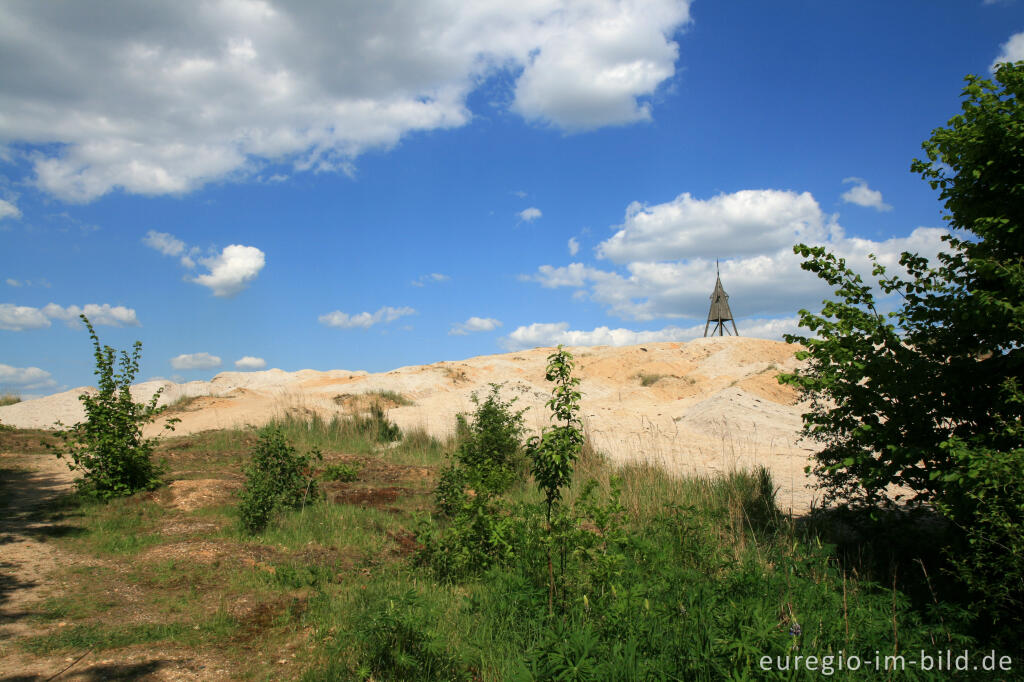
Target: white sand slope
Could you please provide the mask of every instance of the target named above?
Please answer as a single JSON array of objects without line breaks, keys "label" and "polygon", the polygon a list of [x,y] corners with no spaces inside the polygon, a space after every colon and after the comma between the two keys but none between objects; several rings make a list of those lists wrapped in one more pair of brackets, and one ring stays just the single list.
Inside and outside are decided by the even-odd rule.
[{"label": "white sand slope", "polygon": [[[576,376],[581,377],[582,415],[596,447],[616,462],[649,461],[675,472],[702,474],[763,464],[771,469],[780,488],[778,500],[782,509],[807,510],[812,498],[803,469],[815,445],[799,440],[802,406],[796,404],[796,392],[777,383],[776,374],[796,368],[795,347],[780,342],[740,337],[714,337],[683,343],[660,343],[641,346],[570,348],[577,360]],[[245,425],[262,425],[274,417],[291,412],[329,416],[352,408],[353,396],[381,390],[401,393],[415,404],[391,408],[388,416],[404,428],[423,427],[434,435],[445,436],[454,429],[455,414],[472,410],[471,393],[486,394],[489,383],[504,383],[503,395],[517,397],[519,407],[528,407],[527,425],[535,431],[549,423],[546,403],[551,387],[544,379],[545,360],[552,348],[538,349],[402,368],[383,373],[338,370],[285,372],[280,370],[220,373],[209,382],[147,382],[132,388],[137,399],[142,401],[162,386],[161,405],[185,396],[198,396],[179,417],[176,434]],[[68,425],[84,417],[78,395],[88,388],[79,389],[0,408],[0,422],[24,428],[51,428],[57,419]],[[649,386],[642,386],[639,374],[662,376]],[[153,434],[163,430],[158,424],[148,427]]]}]

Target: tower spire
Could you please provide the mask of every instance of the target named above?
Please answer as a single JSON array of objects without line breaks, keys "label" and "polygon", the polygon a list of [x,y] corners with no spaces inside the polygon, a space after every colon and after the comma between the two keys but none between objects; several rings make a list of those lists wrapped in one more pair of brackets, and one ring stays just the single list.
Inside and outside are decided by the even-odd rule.
[{"label": "tower spire", "polygon": [[708,330],[711,323],[715,322],[716,326],[711,332],[712,337],[716,333],[721,336],[727,333],[726,322],[731,322],[734,335],[739,336],[728,302],[729,297],[724,290],[720,277],[719,263],[716,258],[716,283],[711,297],[711,304],[705,328],[704,337],[708,336]]}]

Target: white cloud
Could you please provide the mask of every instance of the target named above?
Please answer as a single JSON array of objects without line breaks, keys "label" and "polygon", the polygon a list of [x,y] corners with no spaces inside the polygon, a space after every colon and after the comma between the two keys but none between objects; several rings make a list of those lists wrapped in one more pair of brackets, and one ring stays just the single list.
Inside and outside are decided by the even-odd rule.
[{"label": "white cloud", "polygon": [[12,287],[21,287],[22,283],[18,280],[11,278],[7,278],[6,280],[6,284]]},{"label": "white cloud", "polygon": [[854,177],[844,178],[843,183],[853,183],[855,185],[841,195],[841,199],[847,203],[852,203],[860,206],[873,208],[879,211],[888,211],[892,210],[892,206],[884,202],[880,191],[870,189],[867,185],[867,181],[861,178]]},{"label": "white cloud", "polygon": [[578,241],[575,237],[571,237],[568,241],[567,245],[570,256],[576,256],[579,251],[580,245]]},{"label": "white cloud", "polygon": [[491,331],[503,325],[499,320],[492,318],[484,318],[473,316],[462,323],[454,324],[448,335],[466,335],[470,333]]},{"label": "white cloud", "polygon": [[541,210],[535,207],[530,207],[521,211],[517,214],[522,222],[531,222],[543,216]]},{"label": "white cloud", "polygon": [[1002,44],[1000,53],[989,67],[993,72],[998,64],[1008,62],[1015,62],[1020,60],[1024,60],[1024,30],[1011,36],[1006,43]]},{"label": "white cloud", "polygon": [[0,199],[0,220],[7,218],[20,218],[22,215],[21,211],[12,203],[6,200]]},{"label": "white cloud", "polygon": [[368,328],[379,323],[389,323],[401,317],[415,314],[415,310],[410,307],[396,307],[386,306],[373,313],[363,312],[351,315],[340,311],[335,311],[319,316],[318,321],[326,326],[340,328]]},{"label": "white cloud", "polygon": [[707,200],[695,199],[688,193],[683,193],[670,202],[654,205],[633,202],[627,207],[624,222],[613,236],[598,246],[598,256],[618,263],[700,257],[721,258],[759,253],[765,250],[792,245],[794,238],[807,241],[823,238],[831,226],[811,194],[774,190],[744,190],[729,194],[720,194]]},{"label": "white cloud", "polygon": [[221,364],[221,358],[205,352],[190,354],[183,354],[175,357],[170,360],[172,368],[178,370],[209,369],[218,368]]},{"label": "white cloud", "polygon": [[260,249],[251,246],[233,245],[224,248],[221,253],[204,258],[200,257],[201,251],[197,246],[189,247],[186,243],[170,234],[150,230],[142,240],[144,244],[166,255],[178,257],[181,265],[189,269],[196,268],[196,259],[208,269],[208,273],[185,279],[209,287],[215,296],[230,297],[245,289],[248,285],[259,273],[265,265],[265,255]]},{"label": "white cloud", "polygon": [[52,377],[50,373],[37,367],[19,368],[0,363],[0,386],[14,387],[20,390],[42,390],[55,388],[58,384]]},{"label": "white cloud", "polygon": [[140,326],[135,310],[122,306],[112,306],[108,304],[87,304],[82,307],[75,305],[63,307],[54,303],[48,304],[41,309],[5,303],[0,305],[0,329],[15,331],[43,328],[51,326],[51,319],[61,320],[73,327],[79,324],[79,315],[84,313],[94,325],[121,326]]},{"label": "white cloud", "polygon": [[1,303],[0,308],[0,330],[19,331],[48,327],[52,324],[50,320],[38,308],[22,306],[6,303]]},{"label": "white cloud", "polygon": [[879,241],[846,237],[834,217],[823,214],[811,194],[760,190],[717,196],[703,202],[685,194],[670,203],[647,207],[631,204],[625,224],[617,227],[616,234],[598,246],[598,253],[624,265],[619,269],[603,269],[576,262],[563,266],[541,265],[535,274],[521,277],[549,288],[566,287],[578,289],[575,296],[602,303],[610,314],[626,319],[651,320],[659,318],[698,319],[706,316],[716,274],[716,259],[721,256],[721,276],[734,314],[741,318],[791,315],[796,309],[816,306],[830,292],[818,278],[800,268],[801,259],[791,251],[796,242],[823,245],[843,257],[858,272],[869,273],[872,265],[865,255],[874,252],[885,267],[896,268],[901,251],[912,251],[931,258],[943,247],[944,229],[919,227],[908,236]]},{"label": "white cloud", "polygon": [[199,260],[210,272],[193,278],[192,281],[210,288],[215,296],[226,297],[235,295],[247,287],[265,265],[265,255],[260,249],[251,246],[229,245],[216,256]]},{"label": "white cloud", "polygon": [[165,255],[175,256],[179,256],[185,252],[186,248],[186,244],[172,235],[167,233],[162,233],[151,229],[142,240],[144,244],[156,250]]},{"label": "white cloud", "polygon": [[65,308],[51,302],[43,308],[42,312],[49,318],[62,320],[73,326],[79,323],[79,316],[84,313],[89,320],[94,325],[123,326],[140,326],[135,310],[122,306],[112,306],[108,304],[87,304],[83,307],[72,305]]},{"label": "white cloud", "polygon": [[268,161],[292,166],[296,170],[352,172],[353,160],[368,149],[388,149],[414,132],[461,127],[472,119],[466,103],[470,93],[494,74],[508,74],[510,108],[530,120],[572,131],[650,119],[652,94],[675,74],[676,32],[689,23],[689,0],[535,0],[515,3],[454,3],[447,0],[377,0],[372,3],[288,3],[278,0],[184,0],[154,8],[126,0],[116,0],[101,14],[79,3],[56,13],[44,3],[0,3],[0,43],[6,73],[13,73],[0,94],[0,141],[38,145],[31,158],[39,187],[67,201],[89,201],[118,188],[142,195],[181,194],[221,179],[259,178]]},{"label": "white cloud", "polygon": [[421,287],[428,283],[436,283],[449,281],[450,277],[447,275],[439,273],[432,273],[423,275],[411,282],[412,286]]},{"label": "white cloud", "polygon": [[528,194],[523,190],[516,190],[511,192],[514,195],[521,199],[527,198]]},{"label": "white cloud", "polygon": [[[568,346],[589,346],[600,345],[621,346],[648,343],[689,341],[704,335],[706,323],[686,327],[668,326],[661,329],[640,331],[623,328],[612,329],[604,325],[591,330],[571,330],[566,322],[554,323],[536,323],[526,326],[521,326],[499,341],[504,348],[511,351],[537,347],[555,346],[561,344]],[[783,334],[796,332],[799,328],[798,317],[788,317],[768,320],[752,320],[745,324],[741,323],[738,330],[741,336],[782,340]]]},{"label": "white cloud", "polygon": [[558,39],[546,40],[530,58],[516,85],[514,109],[527,119],[548,122],[570,131],[643,121],[651,118],[650,103],[639,99],[653,94],[658,86],[674,74],[679,46],[670,39],[673,32],[690,21],[688,2],[644,2],[640,0],[627,0],[619,2],[567,3],[541,31],[553,29]]},{"label": "white cloud", "polygon": [[236,368],[244,370],[256,370],[265,368],[267,363],[264,359],[257,357],[249,356],[245,356],[234,362]]}]

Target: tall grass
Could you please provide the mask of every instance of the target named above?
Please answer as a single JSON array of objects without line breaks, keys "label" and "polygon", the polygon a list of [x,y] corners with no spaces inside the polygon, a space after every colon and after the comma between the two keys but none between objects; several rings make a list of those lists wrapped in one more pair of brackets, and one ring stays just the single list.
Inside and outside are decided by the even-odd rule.
[{"label": "tall grass", "polygon": [[0,394],[0,407],[7,406],[19,403],[23,400],[22,399],[19,394],[8,392]]}]

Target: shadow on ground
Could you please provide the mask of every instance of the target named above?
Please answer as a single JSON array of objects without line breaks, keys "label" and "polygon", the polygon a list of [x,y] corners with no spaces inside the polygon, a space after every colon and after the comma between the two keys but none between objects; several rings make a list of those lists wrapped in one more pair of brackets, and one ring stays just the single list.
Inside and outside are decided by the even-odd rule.
[{"label": "shadow on ground", "polygon": [[[35,579],[26,577],[20,567],[16,545],[28,541],[45,542],[50,539],[83,533],[83,529],[72,522],[80,515],[70,500],[68,477],[62,473],[32,471],[0,464],[0,552],[3,556],[0,566],[0,609],[6,605],[15,591],[34,587],[39,584]],[[19,619],[27,613],[0,612],[0,623]]]}]

